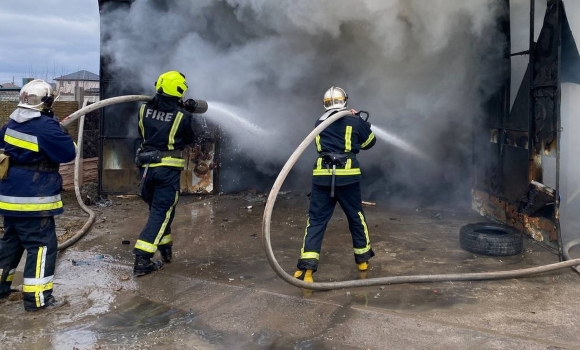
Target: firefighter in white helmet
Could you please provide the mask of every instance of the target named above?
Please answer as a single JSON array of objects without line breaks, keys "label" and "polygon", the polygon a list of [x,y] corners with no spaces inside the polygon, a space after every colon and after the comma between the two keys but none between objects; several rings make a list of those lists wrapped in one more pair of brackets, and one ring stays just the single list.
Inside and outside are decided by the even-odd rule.
[{"label": "firefighter in white helmet", "polygon": [[72,161],[75,157],[75,146],[73,140],[53,115],[52,107],[55,97],[51,85],[42,80],[33,80],[21,88],[18,107],[10,116],[9,122],[0,129],[0,146],[4,151],[1,162],[2,166],[8,165],[7,172],[0,181],[0,215],[4,216],[4,234],[0,241],[0,299],[7,298],[11,291],[11,285],[15,271],[25,250],[27,254],[23,277],[23,303],[26,311],[35,311],[63,306],[63,300],[57,301],[52,294],[57,252],[57,241],[54,216],[63,213],[63,205],[60,194],[62,186],[62,179],[59,173],[59,164]]},{"label": "firefighter in white helmet", "polygon": [[[332,216],[336,203],[339,203],[347,217],[353,244],[354,259],[359,271],[368,271],[368,260],[375,255],[371,247],[367,222],[362,207],[360,184],[361,178],[361,172],[356,155],[362,150],[367,150],[374,146],[376,139],[371,130],[370,124],[360,117],[355,109],[350,109],[352,115],[341,118],[330,125],[316,137],[316,147],[318,156],[314,166],[308,218],[300,257],[294,277],[309,282],[313,282],[312,274],[317,271],[323,238],[328,223]],[[330,87],[324,95],[323,104],[327,112],[315,122],[316,127],[334,113],[346,110],[347,106],[348,96],[344,90],[338,87]]]}]

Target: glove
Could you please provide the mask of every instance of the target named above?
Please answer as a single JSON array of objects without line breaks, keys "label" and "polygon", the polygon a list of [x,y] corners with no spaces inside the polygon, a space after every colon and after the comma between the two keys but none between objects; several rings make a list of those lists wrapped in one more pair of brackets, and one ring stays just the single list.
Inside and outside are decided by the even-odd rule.
[{"label": "glove", "polygon": [[197,106],[197,101],[196,101],[193,99],[187,99],[187,100],[183,102],[183,108],[189,112],[192,113],[196,110]]}]

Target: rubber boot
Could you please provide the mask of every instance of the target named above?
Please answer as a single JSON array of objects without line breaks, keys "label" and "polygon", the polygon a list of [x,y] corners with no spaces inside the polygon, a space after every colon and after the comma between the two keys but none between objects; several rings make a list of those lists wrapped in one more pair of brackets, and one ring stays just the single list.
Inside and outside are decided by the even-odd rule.
[{"label": "rubber boot", "polygon": [[135,259],[134,272],[134,276],[138,277],[146,275],[159,270],[163,265],[163,261],[153,261],[149,258],[144,257],[136,255]]},{"label": "rubber boot", "polygon": [[[305,282],[312,283],[314,283],[312,273],[313,275],[313,270],[298,270],[294,273],[294,277]],[[313,291],[309,289],[303,289],[303,296],[305,297],[309,297],[312,295]]]},{"label": "rubber boot", "polygon": [[294,277],[298,279],[305,281],[303,282],[313,283],[313,270],[298,270],[294,273]]},{"label": "rubber boot", "polygon": [[169,247],[160,248],[159,250],[164,263],[171,263],[172,257],[172,247],[171,246]]},{"label": "rubber boot", "polygon": [[368,262],[362,262],[358,264],[357,263],[358,270],[361,271],[367,271],[369,267],[369,266]]},{"label": "rubber boot", "polygon": [[66,300],[61,300],[57,301],[52,295],[46,301],[44,306],[39,308],[33,308],[27,309],[25,306],[25,311],[30,312],[34,312],[42,310],[53,310],[59,308],[68,304]]}]

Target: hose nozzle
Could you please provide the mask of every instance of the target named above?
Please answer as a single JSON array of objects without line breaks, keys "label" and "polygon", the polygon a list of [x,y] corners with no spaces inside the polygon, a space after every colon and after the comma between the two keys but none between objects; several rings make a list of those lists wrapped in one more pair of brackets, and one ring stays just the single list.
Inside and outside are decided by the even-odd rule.
[{"label": "hose nozzle", "polygon": [[205,113],[208,109],[208,105],[207,101],[199,99],[197,100],[193,99],[189,99],[184,102],[183,103],[183,108],[189,112],[192,113],[197,114],[201,114]]}]

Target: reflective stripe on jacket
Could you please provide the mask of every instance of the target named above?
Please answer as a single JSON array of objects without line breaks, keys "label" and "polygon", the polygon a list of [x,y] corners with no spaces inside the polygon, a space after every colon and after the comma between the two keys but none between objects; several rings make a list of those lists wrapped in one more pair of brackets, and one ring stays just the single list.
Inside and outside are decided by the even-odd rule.
[{"label": "reflective stripe on jacket", "polygon": [[13,164],[18,164],[23,166],[11,166],[5,179],[0,180],[0,215],[11,216],[44,217],[63,213],[63,205],[60,195],[62,184],[62,176],[56,171],[46,171],[34,170],[34,166],[41,163],[54,164],[56,169],[58,164],[72,161],[75,157],[75,147],[72,139],[65,130],[61,129],[58,121],[50,116],[37,112],[15,113],[11,116],[11,120],[0,129],[0,148],[4,148],[4,153],[10,157],[9,162]]},{"label": "reflective stripe on jacket", "polygon": [[[370,127],[361,117],[354,115],[348,115],[334,122],[325,129],[316,137],[315,144],[319,155],[315,163],[313,171],[313,183],[324,186],[330,186],[332,174],[332,165],[325,161],[324,154],[348,154],[348,158],[343,165],[337,165],[335,170],[336,182],[337,186],[344,185],[360,181],[361,177],[361,172],[359,163],[356,156],[360,151],[370,149],[376,142],[375,136],[372,132]],[[319,125],[328,117],[334,113],[340,111],[339,109],[329,111],[315,122],[315,126]]]},{"label": "reflective stripe on jacket", "polygon": [[[140,147],[142,151],[163,151],[182,150],[194,141],[194,132],[193,127],[197,126],[192,120],[192,115],[180,107],[178,103],[179,99],[174,97],[156,94],[153,100],[142,104],[139,110],[138,117],[139,134],[143,140]],[[185,167],[185,160],[177,157],[163,157],[160,163],[152,163],[148,165],[152,167],[164,166],[181,168]]]}]

